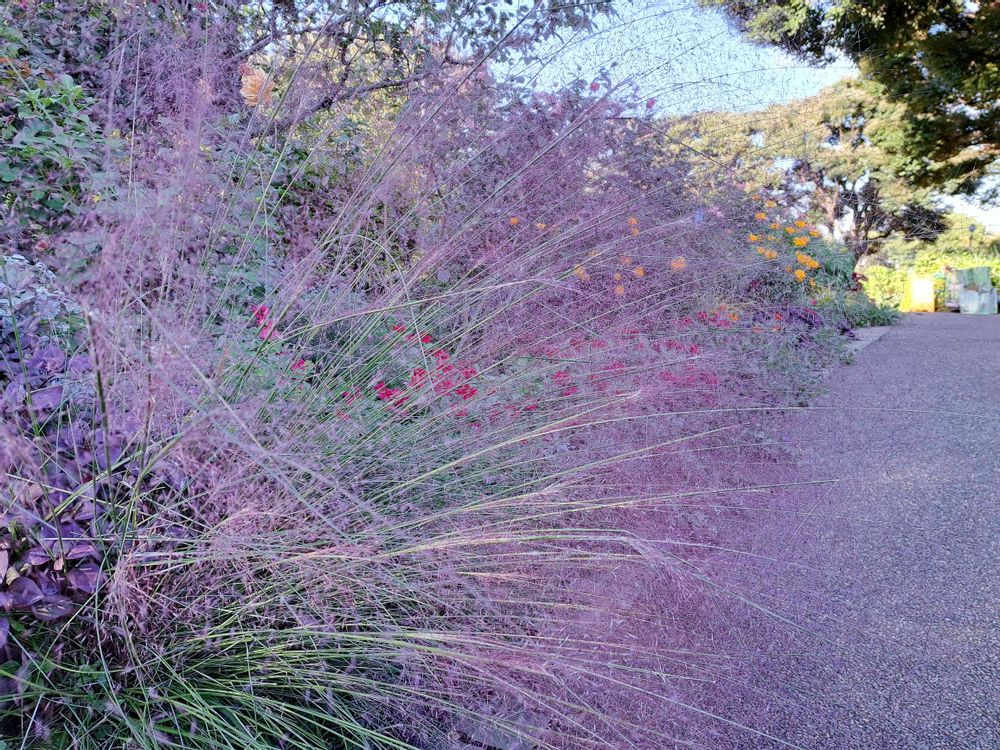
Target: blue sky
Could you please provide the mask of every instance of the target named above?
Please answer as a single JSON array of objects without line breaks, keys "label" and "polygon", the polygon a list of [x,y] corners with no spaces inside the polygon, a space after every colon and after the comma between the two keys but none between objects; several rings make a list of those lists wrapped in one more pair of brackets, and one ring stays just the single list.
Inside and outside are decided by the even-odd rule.
[{"label": "blue sky", "polygon": [[544,68],[535,68],[539,88],[548,88],[575,78],[592,79],[605,70],[615,84],[632,81],[644,98],[656,97],[660,113],[680,113],[710,109],[751,110],[817,93],[821,88],[857,71],[849,63],[840,63],[824,68],[811,67],[774,48],[751,45],[732,30],[718,12],[701,9],[691,0],[633,0],[620,3],[618,18],[603,24],[599,33],[582,33],[549,45],[550,58]]}]

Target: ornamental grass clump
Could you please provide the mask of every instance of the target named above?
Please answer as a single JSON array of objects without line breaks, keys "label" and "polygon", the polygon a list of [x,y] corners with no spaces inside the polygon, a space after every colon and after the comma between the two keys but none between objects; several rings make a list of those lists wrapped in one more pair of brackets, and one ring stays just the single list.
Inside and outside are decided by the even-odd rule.
[{"label": "ornamental grass clump", "polygon": [[[105,166],[118,182],[57,248],[81,311],[72,348],[41,348],[39,366],[81,356],[81,405],[65,414],[75,427],[72,480],[23,479],[63,499],[44,506],[10,495],[20,540],[54,525],[73,531],[69,549],[21,544],[2,593],[17,603],[33,581],[43,599],[9,608],[2,732],[28,746],[98,748],[557,748],[664,747],[698,733],[707,711],[691,703],[690,684],[715,679],[717,667],[684,622],[690,600],[713,583],[702,569],[719,533],[682,509],[733,477],[726,459],[764,412],[800,384],[763,355],[817,343],[823,316],[788,313],[804,306],[803,286],[751,258],[742,239],[754,208],[735,186],[706,206],[683,160],[653,166],[659,145],[648,109],[587,80],[541,95],[494,78],[484,55],[463,61],[416,23],[414,46],[389,55],[383,44],[300,33],[287,49],[259,46],[254,59],[230,60],[226,23],[210,24],[211,9],[172,10],[118,6],[119,66],[103,85],[109,126],[132,134]],[[71,465],[63,444],[31,439],[33,423],[12,424],[25,451],[5,459],[6,473]],[[7,347],[5,373],[37,364]],[[421,68],[398,70],[403,52],[421,55]],[[61,609],[28,616],[48,595]]]}]

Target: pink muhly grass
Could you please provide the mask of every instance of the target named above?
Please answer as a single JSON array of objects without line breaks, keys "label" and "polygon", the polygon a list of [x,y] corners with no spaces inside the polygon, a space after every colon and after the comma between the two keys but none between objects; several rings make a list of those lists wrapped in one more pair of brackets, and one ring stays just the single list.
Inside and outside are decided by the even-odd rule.
[{"label": "pink muhly grass", "polygon": [[[718,465],[756,412],[793,386],[770,380],[761,356],[797,342],[800,330],[757,338],[749,329],[769,301],[739,294],[743,323],[708,314],[761,274],[738,240],[747,206],[734,188],[706,208],[688,189],[685,163],[653,168],[653,143],[619,117],[627,106],[594,82],[584,91],[524,95],[483,73],[437,77],[383,102],[345,99],[313,125],[289,130],[283,149],[272,148],[270,125],[309,104],[312,68],[275,59],[273,112],[259,100],[239,128],[226,124],[224,98],[204,92],[219,52],[205,39],[196,67],[148,103],[178,136],[173,143],[135,136],[127,190],[90,229],[100,249],[79,289],[91,308],[90,345],[98,358],[107,416],[139,443],[136,474],[173,468],[184,476],[165,501],[149,502],[137,488],[125,493],[97,638],[114,679],[115,721],[135,732],[150,721],[171,737],[206,736],[201,746],[308,746],[339,736],[360,747],[433,747],[486,733],[554,748],[667,747],[700,710],[686,703],[689,681],[716,679],[717,664],[690,651],[694,641],[683,628],[650,628],[650,619],[680,616],[706,584],[699,557],[725,540],[697,538],[675,505],[733,477]],[[324,193],[287,154],[293,148],[324,164],[343,163],[340,183]],[[353,110],[377,109],[347,156],[335,145]],[[636,582],[656,582],[656,605],[638,595]],[[133,49],[139,67],[156,61]]]}]

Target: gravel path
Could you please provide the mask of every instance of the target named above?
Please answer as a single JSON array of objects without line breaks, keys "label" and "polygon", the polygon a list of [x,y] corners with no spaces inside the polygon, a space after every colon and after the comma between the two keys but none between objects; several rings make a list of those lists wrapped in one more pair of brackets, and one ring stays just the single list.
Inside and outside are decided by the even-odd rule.
[{"label": "gravel path", "polygon": [[718,747],[772,748],[784,742],[802,748],[875,749],[1000,748],[1000,316],[979,317],[940,314],[910,316],[858,354],[856,363],[830,373],[830,392],[812,409],[790,417],[783,433],[807,478],[830,481],[788,495],[796,504],[794,521],[756,539],[758,549],[778,556],[757,580],[745,579],[744,590],[802,627],[794,630],[756,612],[742,625],[744,653],[754,654],[752,686],[757,692],[730,715],[774,737],[730,737]]}]

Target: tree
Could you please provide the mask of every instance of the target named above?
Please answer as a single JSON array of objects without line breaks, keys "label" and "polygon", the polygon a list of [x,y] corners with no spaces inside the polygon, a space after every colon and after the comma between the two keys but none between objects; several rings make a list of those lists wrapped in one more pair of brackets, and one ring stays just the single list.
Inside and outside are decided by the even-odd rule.
[{"label": "tree", "polygon": [[911,162],[899,175],[920,186],[935,186],[949,193],[971,193],[984,186],[990,198],[996,194],[995,170],[1000,151],[1000,2],[969,3],[962,0],[834,0],[822,4],[806,0],[700,0],[703,6],[720,7],[736,27],[755,42],[776,45],[809,62],[823,64],[843,55],[858,64],[864,79],[872,85],[874,93],[906,108],[895,153]]},{"label": "tree", "polygon": [[908,168],[907,158],[893,147],[905,136],[905,107],[879,98],[871,82],[848,79],[826,89],[813,97],[749,113],[723,112],[701,113],[664,122],[673,153],[697,151],[704,170],[716,173],[721,182],[739,181],[752,191],[765,190],[810,213],[815,221],[841,237],[858,258],[876,251],[885,239],[894,235],[932,240],[941,229],[941,213],[933,204],[933,192],[928,188],[916,188],[895,177]]}]

